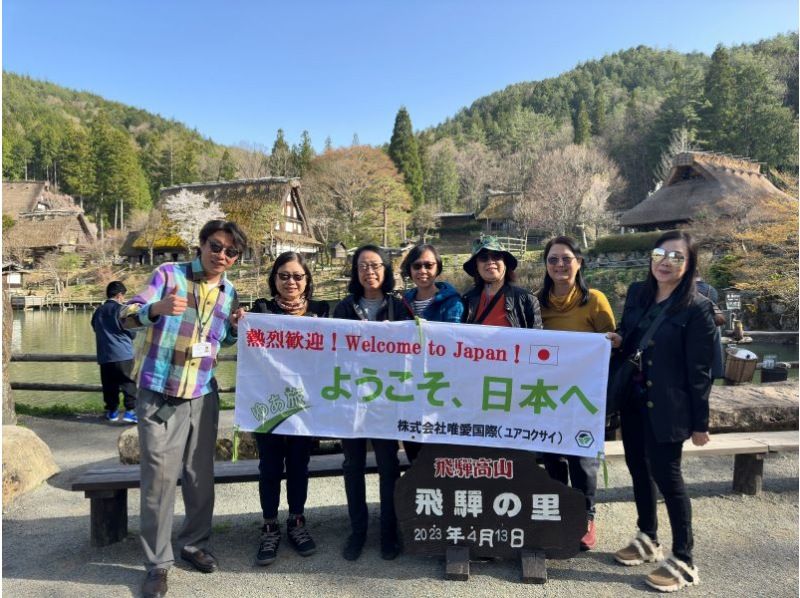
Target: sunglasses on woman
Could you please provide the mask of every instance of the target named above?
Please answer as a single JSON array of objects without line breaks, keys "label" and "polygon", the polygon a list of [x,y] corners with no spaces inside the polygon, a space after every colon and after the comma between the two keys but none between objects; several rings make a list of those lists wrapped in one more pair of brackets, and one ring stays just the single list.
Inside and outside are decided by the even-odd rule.
[{"label": "sunglasses on woman", "polygon": [[239,250],[234,247],[226,247],[219,243],[213,240],[209,240],[209,247],[212,254],[218,254],[224,251],[225,256],[230,259],[234,259],[240,254]]},{"label": "sunglasses on woman", "polygon": [[476,260],[483,262],[491,261],[498,262],[503,261],[504,258],[503,253],[494,251],[481,251],[477,256]]},{"label": "sunglasses on woman", "polygon": [[547,258],[547,264],[555,266],[561,262],[564,266],[569,266],[576,257],[574,256],[570,256],[564,255],[566,256],[552,256]]},{"label": "sunglasses on woman", "polygon": [[669,262],[679,267],[686,260],[684,254],[678,251],[667,251],[662,248],[654,248],[651,253],[651,258],[654,263],[658,263],[665,259]]},{"label": "sunglasses on woman", "polygon": [[434,270],[437,266],[437,262],[414,262],[411,266],[413,270],[417,270],[418,271],[422,269],[430,270]]},{"label": "sunglasses on woman", "polygon": [[298,273],[280,272],[276,274],[278,278],[283,281],[288,281],[292,279],[296,282],[300,282],[306,277],[306,273]]}]

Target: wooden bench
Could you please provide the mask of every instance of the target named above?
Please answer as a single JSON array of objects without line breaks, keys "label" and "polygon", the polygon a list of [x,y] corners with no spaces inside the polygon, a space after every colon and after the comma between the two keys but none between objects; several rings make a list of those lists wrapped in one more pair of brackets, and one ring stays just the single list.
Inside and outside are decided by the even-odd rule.
[{"label": "wooden bench", "polygon": [[[128,529],[127,502],[127,490],[140,487],[140,470],[138,465],[119,465],[119,466],[88,470],[80,475],[71,486],[72,491],[83,491],[90,500],[90,538],[92,546],[104,546],[121,540],[127,536]],[[763,477],[763,459],[766,454],[798,450],[798,431],[777,432],[712,434],[712,441],[703,447],[694,446],[689,440],[684,445],[684,456],[734,455],[733,491],[756,496],[761,492]],[[222,484],[259,481],[258,460],[242,460],[237,462],[215,461],[215,484]],[[320,454],[312,455],[309,465],[309,477],[325,477],[342,475],[342,454]],[[606,459],[613,460],[624,458],[622,441],[606,441]],[[378,473],[374,453],[370,452],[367,456],[366,473]],[[409,467],[404,451],[400,451],[401,471]]]},{"label": "wooden bench", "polygon": [[[798,450],[798,431],[778,431],[774,432],[728,433],[711,435],[711,441],[702,447],[696,446],[688,439],[683,445],[683,456],[734,455],[733,491],[754,496],[761,492],[763,479],[763,462],[765,454]],[[605,445],[606,459],[612,460],[625,458],[622,441],[606,441]]]},{"label": "wooden bench", "polygon": [[[128,490],[140,487],[140,465],[119,465],[114,467],[91,469],[84,472],[72,483],[71,490],[84,492],[86,498],[90,499],[90,541],[93,546],[104,546],[120,541],[126,537],[128,532],[127,498]],[[249,459],[235,462],[225,461],[216,461],[214,465],[214,484],[226,484],[244,482],[255,482],[259,480],[258,460]],[[309,477],[324,477],[341,475],[343,456],[339,454],[312,454],[309,465]],[[373,452],[368,452],[366,460],[366,473],[377,473],[377,466]],[[402,449],[399,454],[401,471],[407,469],[410,465]],[[181,485],[181,480],[177,479],[177,484]]]}]

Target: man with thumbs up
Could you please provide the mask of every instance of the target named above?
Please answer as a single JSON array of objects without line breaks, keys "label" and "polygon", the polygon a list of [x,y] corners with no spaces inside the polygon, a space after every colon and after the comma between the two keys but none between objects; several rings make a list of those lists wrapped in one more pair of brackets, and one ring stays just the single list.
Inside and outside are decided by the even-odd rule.
[{"label": "man with thumbs up", "polygon": [[174,561],[171,536],[177,478],[181,476],[186,516],[177,539],[182,559],[199,571],[210,573],[218,568],[217,560],[208,548],[214,504],[214,483],[213,470],[219,411],[219,401],[214,374],[219,347],[236,343],[237,325],[242,313],[235,290],[224,274],[246,247],[246,237],[234,222],[214,220],[205,224],[199,234],[200,245],[194,261],[162,264],[155,269],[146,289],[131,299],[121,311],[119,316],[124,328],[144,330],[137,337],[133,376],[138,386],[137,405],[141,476],[141,541],[145,553],[147,574],[142,589],[145,597],[165,596],[167,589],[167,573]]}]

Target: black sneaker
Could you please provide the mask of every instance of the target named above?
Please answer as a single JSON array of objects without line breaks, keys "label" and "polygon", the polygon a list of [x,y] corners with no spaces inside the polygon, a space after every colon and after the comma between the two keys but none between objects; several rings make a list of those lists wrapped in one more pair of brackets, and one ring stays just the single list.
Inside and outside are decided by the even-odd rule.
[{"label": "black sneaker", "polygon": [[304,516],[298,516],[287,519],[287,533],[288,541],[293,548],[302,556],[310,556],[316,551],[316,545],[310,535],[306,526],[306,522]]},{"label": "black sneaker", "polygon": [[260,539],[259,548],[256,557],[256,563],[263,566],[271,564],[277,557],[277,553],[281,537],[280,528],[276,522],[272,524],[266,524],[262,527],[262,531]]},{"label": "black sneaker", "polygon": [[385,560],[393,560],[400,554],[400,548],[396,534],[381,534],[381,558]]},{"label": "black sneaker", "polygon": [[342,552],[343,558],[349,561],[354,561],[359,558],[363,550],[366,539],[365,535],[351,533],[347,540]]}]

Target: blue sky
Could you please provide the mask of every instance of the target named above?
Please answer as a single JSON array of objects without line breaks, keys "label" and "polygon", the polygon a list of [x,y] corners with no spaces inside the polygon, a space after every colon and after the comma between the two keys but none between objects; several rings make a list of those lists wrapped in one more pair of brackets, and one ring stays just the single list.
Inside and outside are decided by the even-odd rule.
[{"label": "blue sky", "polygon": [[222,144],[255,143],[271,147],[277,128],[284,128],[289,143],[295,143],[306,128],[318,149],[329,135],[335,145],[349,145],[355,132],[362,143],[379,144],[389,141],[397,108],[407,106],[416,130],[436,125],[476,99],[514,83],[554,77],[582,62],[642,44],[662,49],[711,53],[717,43],[731,45],[750,42],[798,29],[798,0],[568,0],[564,1],[344,0],[278,2],[189,0],[4,0],[2,4],[2,68],[80,90],[84,90],[178,120]]}]

